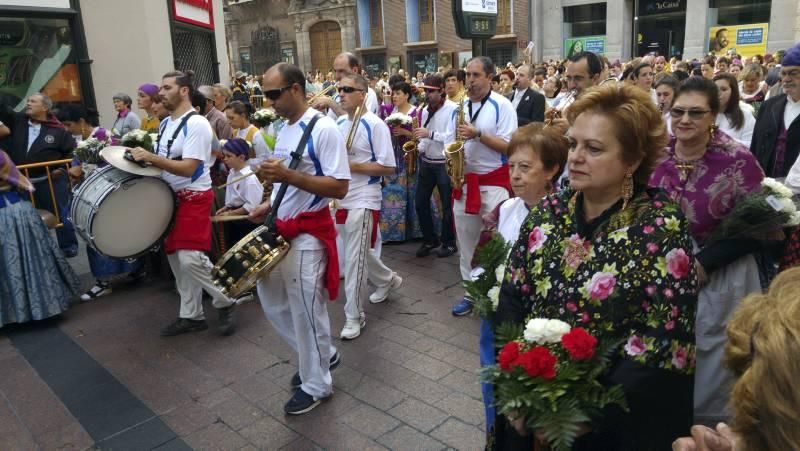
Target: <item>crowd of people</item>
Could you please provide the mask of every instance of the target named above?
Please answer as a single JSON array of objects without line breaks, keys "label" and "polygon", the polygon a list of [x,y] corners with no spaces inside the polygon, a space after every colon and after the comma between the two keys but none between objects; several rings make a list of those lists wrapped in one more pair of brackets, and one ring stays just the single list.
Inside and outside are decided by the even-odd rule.
[{"label": "crowd of people", "polygon": [[[800,374],[790,354],[794,325],[791,291],[797,283],[800,233],[787,225],[774,233],[721,234],[725,219],[770,182],[796,194],[800,188],[800,45],[768,57],[713,56],[685,62],[651,55],[622,64],[589,52],[576,52],[563,62],[498,66],[482,55],[470,59],[463,68],[411,76],[402,71],[369,76],[353,53],[338,54],[328,75],[304,73],[296,66],[280,62],[258,78],[237,72],[233,85],[195,86],[192,72],[170,71],[156,84],[141,84],[136,97],[142,120],[131,109],[132,99],[122,92],[112,98],[117,116],[103,129],[96,111],[75,104],[57,108],[40,92],[29,97],[25,112],[0,115],[0,184],[0,218],[2,247],[0,325],[41,319],[62,313],[77,293],[77,281],[66,259],[77,255],[77,240],[65,209],[70,201],[70,183],[79,184],[91,169],[76,157],[68,171],[20,173],[15,166],[72,157],[76,142],[96,138],[115,140],[138,128],[155,134],[153,149],[130,148],[131,159],[158,168],[177,199],[174,223],[162,246],[180,297],[179,316],[162,330],[164,337],[208,329],[202,304],[203,292],[211,296],[221,334],[234,333],[236,305],[257,296],[268,321],[298,355],[299,369],[290,382],[296,390],[284,407],[287,414],[305,414],[332,394],[332,371],[340,362],[326,302],[337,298],[343,277],[345,321],[338,336],[343,340],[358,339],[367,323],[362,302],[382,303],[404,280],[380,259],[380,242],[420,239],[417,258],[459,256],[460,278],[467,284],[476,277],[476,254],[487,232],[497,232],[510,246],[494,315],[481,321],[479,349],[482,366],[496,364],[497,331],[506,324],[521,325],[533,317],[556,318],[585,328],[601,339],[622,342],[602,383],[622,385],[629,410],[607,409],[583,427],[573,450],[701,449],[713,440],[731,449],[796,449],[800,440],[786,430],[799,428],[792,414],[800,402],[790,395],[772,407],[783,383]],[[212,216],[225,219],[226,242],[233,246],[267,220],[271,245],[290,240],[291,246],[272,271],[259,277],[253,292],[234,298],[212,278]],[[141,280],[160,258],[158,252],[136,259],[109,258],[90,246],[89,259],[96,284],[80,297],[86,302],[110,294],[113,280]],[[493,386],[483,385],[489,449],[532,449],[539,438],[527,418],[498,413],[493,404]],[[28,201],[30,191],[40,207],[64,218],[55,241]],[[471,314],[476,300],[464,296],[451,307],[454,316]],[[733,430],[692,428],[693,438],[682,438],[694,423],[712,425],[732,419]],[[450,151],[462,147],[461,176],[456,176]],[[376,288],[367,296],[367,280]]]}]

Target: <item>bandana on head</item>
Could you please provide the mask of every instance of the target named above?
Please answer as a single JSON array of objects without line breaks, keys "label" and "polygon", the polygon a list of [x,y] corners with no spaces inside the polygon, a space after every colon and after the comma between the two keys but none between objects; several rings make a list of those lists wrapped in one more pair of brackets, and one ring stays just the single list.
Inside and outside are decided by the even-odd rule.
[{"label": "bandana on head", "polygon": [[223,150],[227,151],[237,156],[243,156],[247,157],[249,153],[250,145],[247,141],[241,138],[236,138],[227,141],[224,146]]},{"label": "bandana on head", "polygon": [[0,182],[5,182],[14,187],[23,189],[29,191],[34,191],[34,187],[26,177],[20,174],[17,168],[8,155],[4,151],[0,150]]},{"label": "bandana on head", "polygon": [[781,63],[782,66],[800,66],[800,42],[787,51],[782,60]]},{"label": "bandana on head", "polygon": [[157,97],[159,91],[159,87],[157,85],[149,83],[146,83],[139,86],[138,91],[142,92],[146,94],[151,97]]}]

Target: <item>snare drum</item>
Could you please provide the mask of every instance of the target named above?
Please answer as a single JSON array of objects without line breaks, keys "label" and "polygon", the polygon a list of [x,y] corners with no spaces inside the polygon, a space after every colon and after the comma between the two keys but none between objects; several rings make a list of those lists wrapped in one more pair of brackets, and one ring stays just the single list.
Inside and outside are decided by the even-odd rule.
[{"label": "snare drum", "polygon": [[167,183],[156,177],[145,177],[129,173],[110,166],[105,166],[94,171],[75,191],[71,210],[71,218],[77,232],[93,249],[106,256],[117,258],[132,258],[142,255],[161,241],[167,234],[174,220],[176,200],[174,193]]},{"label": "snare drum", "polygon": [[290,244],[282,236],[277,236],[275,240],[275,248],[269,245],[272,232],[265,226],[260,226],[244,237],[222,256],[212,270],[213,283],[228,297],[234,298],[251,289],[255,286],[258,279],[272,270],[286,254],[290,248]]}]

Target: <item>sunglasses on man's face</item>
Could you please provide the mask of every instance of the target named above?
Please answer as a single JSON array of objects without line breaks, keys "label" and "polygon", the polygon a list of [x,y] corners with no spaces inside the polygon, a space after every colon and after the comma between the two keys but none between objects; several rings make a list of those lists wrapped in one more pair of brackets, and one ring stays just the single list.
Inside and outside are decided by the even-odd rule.
[{"label": "sunglasses on man's face", "polygon": [[362,92],[365,90],[361,89],[347,86],[341,86],[337,89],[340,94],[345,93],[350,94],[354,92]]},{"label": "sunglasses on man's face", "polygon": [[269,90],[263,92],[263,95],[267,98],[273,101],[277,100],[283,93],[285,91],[291,89],[291,85],[283,87]]}]

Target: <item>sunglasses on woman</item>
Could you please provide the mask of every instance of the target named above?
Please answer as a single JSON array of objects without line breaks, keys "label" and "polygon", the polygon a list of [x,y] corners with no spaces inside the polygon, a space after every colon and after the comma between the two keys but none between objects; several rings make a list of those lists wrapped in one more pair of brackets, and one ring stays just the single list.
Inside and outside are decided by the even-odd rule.
[{"label": "sunglasses on woman", "polygon": [[703,118],[705,114],[709,113],[711,110],[704,110],[690,109],[690,110],[679,108],[670,108],[669,112],[672,118],[678,119],[684,117],[684,115],[688,114],[690,119],[694,120],[698,120]]}]

